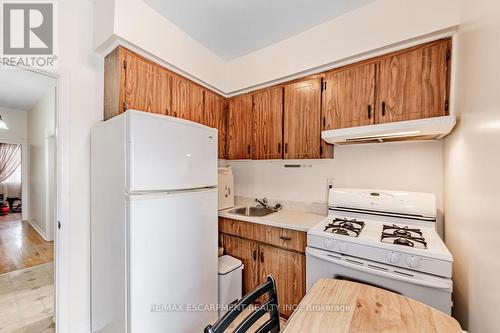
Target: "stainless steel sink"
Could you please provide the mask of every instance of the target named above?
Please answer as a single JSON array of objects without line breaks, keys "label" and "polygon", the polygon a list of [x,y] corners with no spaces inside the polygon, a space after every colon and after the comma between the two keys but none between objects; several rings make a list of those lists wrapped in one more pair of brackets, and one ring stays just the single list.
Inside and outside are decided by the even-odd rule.
[{"label": "stainless steel sink", "polygon": [[251,216],[260,217],[268,215],[276,212],[277,210],[271,208],[263,207],[240,207],[242,208],[238,208],[230,210],[229,213],[246,216]]}]

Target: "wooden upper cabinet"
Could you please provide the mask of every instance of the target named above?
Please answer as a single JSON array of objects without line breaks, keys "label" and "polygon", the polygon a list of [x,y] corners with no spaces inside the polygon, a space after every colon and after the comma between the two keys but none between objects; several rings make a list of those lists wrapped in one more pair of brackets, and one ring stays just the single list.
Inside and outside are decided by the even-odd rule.
[{"label": "wooden upper cabinet", "polygon": [[264,90],[260,92],[253,94],[253,120],[254,124],[253,129],[253,140],[252,159],[281,159],[283,155],[282,139],[283,137],[283,87],[278,87]]},{"label": "wooden upper cabinet", "polygon": [[315,77],[314,79],[306,80],[291,84],[285,85],[284,98],[284,159],[293,159],[320,158],[320,149],[321,131],[320,127],[321,93],[321,79]]},{"label": "wooden upper cabinet", "polygon": [[171,115],[177,117],[197,122],[202,122],[204,102],[204,90],[199,86],[193,83],[188,80],[177,75],[174,75],[172,79],[172,111]]},{"label": "wooden upper cabinet", "polygon": [[381,123],[426,118],[446,115],[447,111],[448,85],[448,68],[451,40],[445,40],[432,43],[427,46],[418,48],[383,59],[380,63],[379,86],[379,101],[378,122]]},{"label": "wooden upper cabinet", "polygon": [[227,126],[227,159],[252,159],[252,132],[253,128],[252,105],[252,94],[246,94],[238,96],[229,99],[227,115],[228,119]]},{"label": "wooden upper cabinet", "polygon": [[344,69],[336,70],[327,74],[324,79],[324,88],[322,96],[323,130],[327,130],[358,126],[369,125],[374,123],[375,115],[375,88],[376,64],[365,64]]},{"label": "wooden upper cabinet", "polygon": [[171,80],[171,76],[167,70],[143,58],[129,52],[125,52],[125,88],[124,95],[125,109],[135,109],[152,113],[165,114],[169,114],[171,106],[170,90]]},{"label": "wooden upper cabinet", "polygon": [[203,118],[202,123],[210,127],[218,129],[218,157],[221,159],[225,158],[226,129],[226,121],[227,123],[225,99],[221,96],[209,91],[205,91],[204,108],[204,114]]},{"label": "wooden upper cabinet", "polygon": [[134,109],[151,113],[168,114],[171,107],[171,75],[167,70],[140,56],[122,47],[118,47],[105,58],[104,99],[104,120],[108,119],[118,115],[129,109]]},{"label": "wooden upper cabinet", "polygon": [[118,47],[105,57],[104,64],[104,121],[118,115],[124,111],[124,97],[125,75],[125,54],[122,48]]}]

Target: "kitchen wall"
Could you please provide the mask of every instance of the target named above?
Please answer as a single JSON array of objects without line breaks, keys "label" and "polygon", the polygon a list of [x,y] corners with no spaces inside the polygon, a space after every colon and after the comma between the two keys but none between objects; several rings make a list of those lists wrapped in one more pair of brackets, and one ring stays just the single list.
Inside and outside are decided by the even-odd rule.
[{"label": "kitchen wall", "polygon": [[157,62],[161,63],[170,69],[214,90],[222,89],[224,85],[224,61],[203,45],[150,7],[143,0],[99,0],[95,2],[96,6],[94,11],[95,17],[95,47],[102,51],[112,46],[114,41],[118,40],[127,46],[137,47],[136,51],[140,53],[144,51]]},{"label": "kitchen wall", "polygon": [[[414,142],[356,145],[335,147],[335,158],[330,160],[268,161],[226,161],[222,163],[232,166],[235,177],[235,195],[254,197],[265,197],[292,201],[327,202],[327,178],[333,178],[334,186],[339,187],[355,187],[430,192],[436,194],[438,207],[442,212],[443,206],[443,141],[428,141],[426,142]],[[301,168],[284,168],[284,164],[296,163],[306,166]]]},{"label": "kitchen wall", "polygon": [[226,91],[230,93],[299,73],[305,72],[355,57],[359,57],[401,42],[454,27],[459,24],[459,0],[418,0],[377,0],[310,29],[297,35],[228,62],[226,67],[227,79]]},{"label": "kitchen wall", "polygon": [[454,314],[460,321],[464,328],[473,333],[499,332],[500,289],[498,283],[500,272],[500,243],[499,239],[500,213],[500,90],[500,2],[496,0],[462,0],[461,5],[461,23],[458,34],[457,63],[456,112],[459,118],[459,124],[451,136],[446,139],[444,163],[445,188],[446,242],[455,259],[453,272],[454,284]]},{"label": "kitchen wall", "polygon": [[[118,42],[137,48],[137,51],[194,80],[225,93],[232,93],[320,67],[418,37],[455,27],[459,22],[459,0],[378,0],[319,25],[305,32],[244,56],[225,62],[220,58],[140,0],[99,0],[95,12],[96,16],[95,27],[99,28],[95,35],[95,45],[101,52]],[[160,44],[158,40],[167,41]]]},{"label": "kitchen wall", "polygon": [[55,210],[55,155],[55,114],[56,110],[55,97],[55,80],[54,82],[54,90],[50,91],[39,100],[32,110],[27,113],[27,129],[28,171],[28,197],[29,205],[27,211],[25,208],[25,217],[46,240],[54,240]]}]

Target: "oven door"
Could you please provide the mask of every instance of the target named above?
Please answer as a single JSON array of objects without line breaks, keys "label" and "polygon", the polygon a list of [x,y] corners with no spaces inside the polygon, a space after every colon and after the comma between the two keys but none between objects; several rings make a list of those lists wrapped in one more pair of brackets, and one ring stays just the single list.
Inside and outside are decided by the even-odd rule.
[{"label": "oven door", "polygon": [[306,251],[306,276],[307,290],[309,290],[318,279],[327,278],[343,279],[367,284],[394,292],[421,302],[437,309],[449,315],[451,312],[452,300],[451,302],[452,284],[451,279],[444,278],[400,268],[367,260],[313,248],[307,246]]}]

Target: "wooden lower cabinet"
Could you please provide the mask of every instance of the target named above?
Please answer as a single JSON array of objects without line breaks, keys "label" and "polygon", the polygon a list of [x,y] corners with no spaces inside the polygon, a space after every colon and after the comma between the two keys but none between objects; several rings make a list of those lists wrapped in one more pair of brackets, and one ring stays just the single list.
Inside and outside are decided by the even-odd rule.
[{"label": "wooden lower cabinet", "polygon": [[[260,284],[265,282],[268,275],[273,275],[277,284],[280,314],[285,317],[289,317],[293,311],[295,306],[299,303],[305,294],[305,257],[302,244],[296,242],[302,238],[292,234],[300,232],[280,228],[282,233],[288,233],[285,239],[290,239],[298,245],[303,250],[290,250],[290,244],[276,243],[271,238],[258,241],[253,239],[260,234],[259,229],[268,227],[247,222],[235,223],[235,228],[231,228],[231,222],[241,222],[223,218],[219,225],[227,228],[220,229],[220,237],[225,253],[241,260],[244,264],[243,277],[243,294],[250,292]],[[231,235],[224,232],[237,232],[238,236]],[[267,230],[269,234],[273,232]]]},{"label": "wooden lower cabinet", "polygon": [[271,274],[275,278],[278,292],[278,300],[280,308],[280,314],[288,318],[291,315],[296,305],[301,301],[305,294],[305,255],[291,251],[289,251],[266,245],[260,245],[260,251],[259,255],[260,259],[259,265],[260,279],[260,283],[264,282],[267,276]]},{"label": "wooden lower cabinet", "polygon": [[256,288],[260,283],[258,271],[258,255],[259,251],[257,242],[234,236],[223,234],[222,236],[222,240],[224,248],[224,253],[239,259],[243,262],[244,267],[243,274],[243,294],[246,294]]}]

